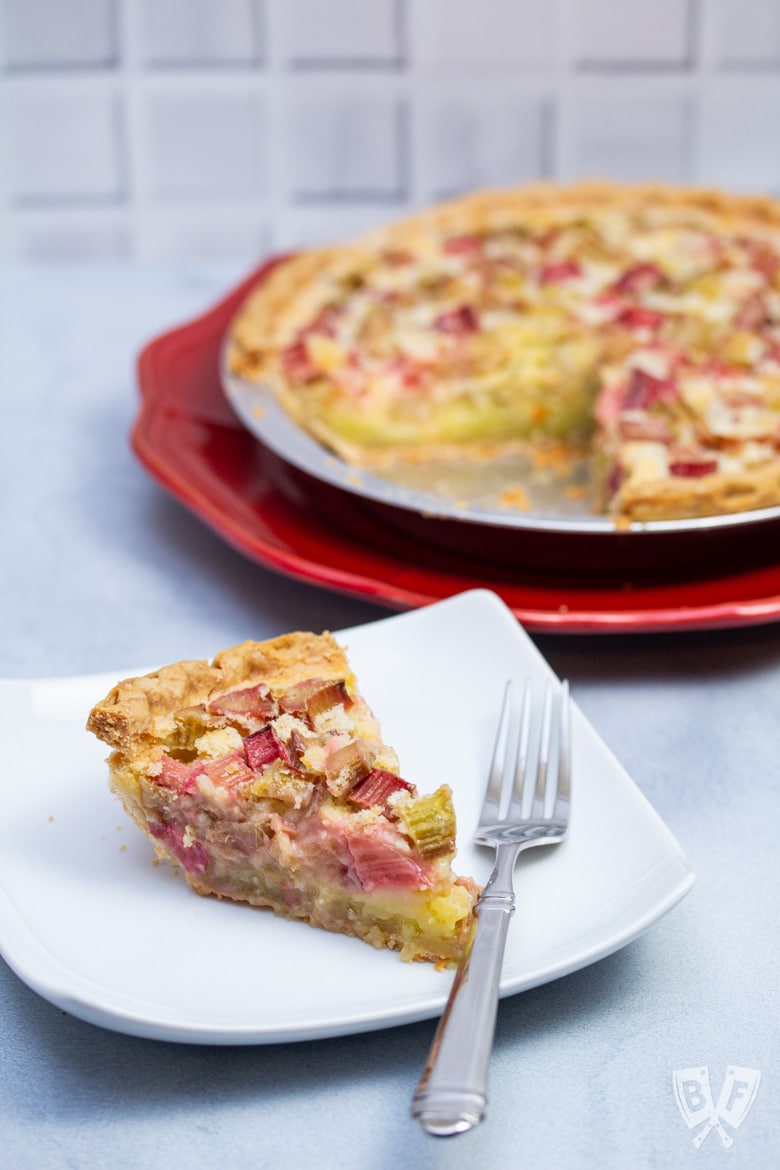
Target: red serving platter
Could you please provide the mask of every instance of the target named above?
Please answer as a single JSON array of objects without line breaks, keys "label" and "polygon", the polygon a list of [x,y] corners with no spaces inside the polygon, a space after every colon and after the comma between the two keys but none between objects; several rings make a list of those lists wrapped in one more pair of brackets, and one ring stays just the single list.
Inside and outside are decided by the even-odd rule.
[{"label": "red serving platter", "polygon": [[725,569],[596,577],[571,571],[551,574],[465,555],[409,532],[347,492],[318,495],[317,486],[262,445],[237,418],[222,391],[219,354],[227,326],[245,295],[279,262],[277,258],[256,271],[203,316],[154,338],[142,351],[137,364],[142,399],[132,435],[133,448],[141,463],[163,487],[234,547],[266,567],[319,586],[403,609],[426,605],[467,589],[489,588],[500,596],[529,631],[572,633],[643,632],[730,627],[771,622],[780,618],[780,565],[770,537],[757,562]]}]

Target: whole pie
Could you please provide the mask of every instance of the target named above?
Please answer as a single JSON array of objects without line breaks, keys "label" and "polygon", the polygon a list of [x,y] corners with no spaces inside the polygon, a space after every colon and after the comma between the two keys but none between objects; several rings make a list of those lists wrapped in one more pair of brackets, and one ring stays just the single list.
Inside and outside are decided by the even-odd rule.
[{"label": "whole pie", "polygon": [[243,305],[228,334],[228,361],[233,374],[269,385],[294,420],[349,463],[379,467],[401,460],[491,459],[510,450],[556,446],[590,452],[599,508],[623,522],[731,513],[780,503],[780,205],[766,199],[663,187],[582,184],[484,192],[439,206],[345,245],[302,253],[279,264]]},{"label": "whole pie", "polygon": [[114,749],[109,759],[111,783],[132,819],[152,840],[159,855],[179,865],[195,891],[271,909],[278,914],[399,951],[404,959],[430,960],[441,966],[457,961],[468,936],[478,888],[471,879],[454,877],[451,866],[455,851],[455,814],[447,784],[426,796],[400,775],[396,752],[382,741],[380,726],[361,694],[342,647],[330,636],[298,632],[264,642],[246,642],[205,661],[181,661],[149,675],[120,682],[90,713],[87,727]]}]

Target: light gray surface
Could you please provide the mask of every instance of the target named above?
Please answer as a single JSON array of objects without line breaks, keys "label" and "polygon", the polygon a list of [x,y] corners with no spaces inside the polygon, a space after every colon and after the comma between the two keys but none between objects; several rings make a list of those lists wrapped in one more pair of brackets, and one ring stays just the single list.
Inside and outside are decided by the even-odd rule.
[{"label": "light gray surface", "polygon": [[[592,968],[501,1003],[488,1120],[474,1133],[444,1142],[424,1136],[408,1118],[409,1103],[433,1032],[433,1021],[344,1039],[261,1048],[204,1048],[140,1041],[91,1027],[48,1005],[0,964],[0,1164],[12,1170],[173,1167],[234,1170],[493,1166],[497,1170],[712,1166],[775,1167],[780,1159],[780,1081],[778,987],[780,873],[777,838],[780,821],[780,624],[742,630],[633,637],[540,637],[536,641],[557,671],[570,677],[574,697],[676,835],[700,876],[686,900],[638,941]],[[0,448],[2,546],[0,676],[16,678],[79,674],[209,653],[242,638],[268,636],[294,627],[337,628],[385,616],[386,610],[278,577],[240,557],[166,495],[134,461],[126,440],[136,407],[133,361],[146,339],[205,308],[242,274],[227,268],[160,270],[115,267],[4,270],[0,292],[0,374],[4,406]],[[727,1155],[714,1131],[697,1151],[676,1107],[672,1071],[707,1064],[716,1096],[730,1063],[761,1070],[759,1094]]]}]

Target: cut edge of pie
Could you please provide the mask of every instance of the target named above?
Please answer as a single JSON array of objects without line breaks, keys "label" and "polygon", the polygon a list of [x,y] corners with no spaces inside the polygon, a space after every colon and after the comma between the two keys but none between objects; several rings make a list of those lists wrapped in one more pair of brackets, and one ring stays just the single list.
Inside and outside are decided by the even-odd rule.
[{"label": "cut edge of pie", "polygon": [[[323,287],[369,276],[383,256],[409,254],[422,263],[436,256],[444,238],[462,238],[506,230],[527,217],[534,223],[620,212],[651,211],[654,216],[697,216],[718,235],[740,238],[740,233],[775,233],[780,242],[780,203],[770,198],[656,184],[623,185],[596,181],[568,185],[545,183],[510,189],[488,190],[440,204],[346,244],[305,252],[281,263],[245,301],[228,331],[227,361],[234,375],[269,386],[295,422],[349,463],[377,468],[399,461],[470,457],[482,459],[569,439],[579,448],[595,446],[594,468],[600,507],[620,523],[707,516],[780,504],[780,470],[776,456],[780,436],[760,432],[761,422],[744,421],[753,408],[743,384],[751,370],[744,355],[699,379],[700,368],[689,364],[683,371],[692,388],[683,408],[692,437],[704,416],[692,399],[706,391],[696,383],[709,379],[718,411],[724,399],[737,420],[716,418],[715,446],[726,450],[726,459],[711,459],[693,444],[660,468],[665,440],[654,433],[656,403],[646,409],[648,376],[655,396],[665,394],[666,373],[648,374],[657,356],[640,342],[635,365],[644,381],[639,412],[631,408],[632,351],[617,355],[622,382],[622,409],[609,420],[599,418],[601,398],[610,399],[602,377],[614,354],[601,361],[593,354],[593,330],[571,321],[570,356],[553,357],[549,384],[529,384],[510,407],[505,399],[492,424],[462,397],[455,408],[439,412],[433,422],[411,404],[408,423],[380,416],[362,433],[348,404],[331,396],[320,409],[280,367],[280,352],[295,354],[295,341],[324,310]],[[552,313],[545,359],[562,352],[556,333],[562,318]],[[780,413],[780,340],[775,339],[772,359],[779,371],[770,413]],[[327,330],[316,338],[317,362],[326,370],[329,359]],[[750,327],[740,330],[735,342],[750,343]],[[534,345],[518,333],[520,350]],[[776,268],[771,288],[780,292]],[[511,437],[500,431],[508,423]]]},{"label": "cut edge of pie", "polygon": [[141,677],[122,680],[91,710],[86,727],[114,750],[108,760],[111,785],[134,822],[153,841],[157,854],[181,868],[194,891],[270,909],[279,915],[399,951],[402,958],[449,966],[457,961],[469,935],[478,888],[472,879],[454,876],[455,818],[450,787],[443,785],[427,796],[401,777],[395,751],[383,742],[379,725],[362,695],[343,649],[330,634],[296,632],[263,642],[248,641],[218,654],[210,661],[182,661]]}]

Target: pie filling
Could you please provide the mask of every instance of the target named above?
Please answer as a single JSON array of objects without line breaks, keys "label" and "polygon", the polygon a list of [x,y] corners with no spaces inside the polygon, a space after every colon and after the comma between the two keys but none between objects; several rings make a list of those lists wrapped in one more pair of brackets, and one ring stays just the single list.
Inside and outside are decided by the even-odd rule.
[{"label": "pie filling", "polygon": [[[349,678],[311,677],[273,688],[257,680],[169,712],[163,742],[115,752],[110,759],[112,783],[133,818],[153,840],[158,853],[180,866],[195,891],[244,902],[399,951],[403,959],[429,959],[444,965],[457,959],[468,936],[477,889],[472,880],[454,878],[450,867],[455,851],[455,818],[450,789],[445,785],[425,796],[399,774],[397,756],[382,740],[378,723]],[[105,732],[93,712],[92,730]]]},{"label": "pie filling", "polygon": [[718,216],[704,205],[636,200],[539,206],[512,213],[488,197],[471,201],[484,226],[465,235],[434,219],[415,232],[401,224],[335,255],[291,293],[289,311],[273,317],[273,296],[261,287],[232,327],[232,366],[240,375],[269,381],[295,418],[350,461],[364,463],[441,452],[486,452],[515,444],[561,440],[592,445],[602,508],[641,519],[655,488],[667,493],[660,512],[743,507],[720,496],[708,501],[699,481],[757,475],[775,465],[780,441],[780,219]]}]

